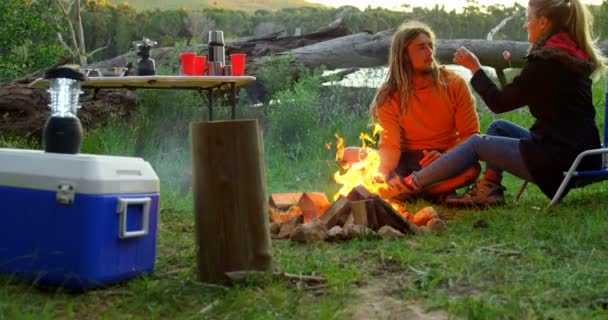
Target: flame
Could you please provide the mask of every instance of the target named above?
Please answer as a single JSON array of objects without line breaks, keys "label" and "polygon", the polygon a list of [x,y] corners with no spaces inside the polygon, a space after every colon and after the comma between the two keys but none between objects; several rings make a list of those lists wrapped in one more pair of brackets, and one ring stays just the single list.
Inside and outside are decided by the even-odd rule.
[{"label": "flame", "polygon": [[336,145],[336,161],[340,161],[343,158],[344,154],[344,141],[336,132],[335,136],[337,140]]},{"label": "flame", "polygon": [[[378,170],[380,163],[380,158],[379,153],[368,146],[368,144],[374,145],[377,142],[372,137],[365,133],[361,133],[359,137],[362,146],[360,150],[359,157],[360,161],[352,164],[346,164],[334,174],[334,180],[342,186],[338,192],[333,197],[335,201],[341,195],[346,196],[355,187],[362,184],[367,190],[373,193],[378,193],[379,189],[387,186],[383,176]],[[334,134],[337,140],[336,147],[336,160],[339,161],[344,157],[344,139],[337,134]],[[377,124],[374,130],[374,136],[383,129]]]},{"label": "flame", "polygon": [[405,219],[410,221],[413,219],[413,215],[408,212],[404,203],[390,200],[388,201],[392,208],[397,212]]}]

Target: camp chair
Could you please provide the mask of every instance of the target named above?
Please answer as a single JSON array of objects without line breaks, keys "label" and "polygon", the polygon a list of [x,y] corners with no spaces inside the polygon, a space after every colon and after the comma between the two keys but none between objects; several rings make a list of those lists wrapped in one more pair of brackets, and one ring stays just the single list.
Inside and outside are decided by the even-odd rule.
[{"label": "camp chair", "polygon": [[[570,184],[571,188],[579,188],[595,182],[603,181],[608,179],[608,95],[608,87],[607,87],[605,100],[604,119],[604,126],[602,148],[587,150],[579,154],[575,159],[567,172],[564,172],[564,178],[558,189],[550,202],[545,209],[548,209],[554,206],[561,198],[568,185]],[[602,167],[598,170],[584,170],[576,171],[577,167],[584,157],[598,154],[602,154]],[[524,181],[518,190],[515,195],[515,202],[517,203],[526,186],[529,181]]]}]

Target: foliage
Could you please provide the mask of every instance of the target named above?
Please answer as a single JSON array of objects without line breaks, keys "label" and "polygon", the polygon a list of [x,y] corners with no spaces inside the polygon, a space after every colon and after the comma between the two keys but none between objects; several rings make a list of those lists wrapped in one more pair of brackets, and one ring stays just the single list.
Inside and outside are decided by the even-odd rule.
[{"label": "foliage", "polygon": [[2,30],[0,34],[0,82],[6,80],[17,78],[29,72],[43,68],[53,63],[63,55],[63,50],[56,42],[56,32],[62,30],[57,21],[58,14],[53,5],[54,0],[25,1],[21,0],[0,0],[0,21],[2,21]]},{"label": "foliage", "polygon": [[[227,39],[285,30],[287,35],[293,35],[298,28],[303,33],[313,32],[329,24],[345,9],[350,9],[352,13],[348,26],[352,32],[377,32],[396,27],[405,20],[414,19],[421,20],[429,24],[440,38],[486,38],[487,33],[504,19],[515,14],[515,18],[511,20],[493,38],[526,41],[526,33],[521,27],[525,18],[524,8],[518,4],[508,7],[501,5],[485,5],[469,0],[461,12],[447,11],[441,6],[426,8],[404,6],[405,11],[400,12],[370,7],[363,10],[350,6],[331,8],[317,6],[283,7],[279,5],[248,10],[249,6],[226,8],[216,2],[204,2],[199,6],[172,7],[148,2],[144,10],[138,11],[140,2],[132,1],[124,2],[100,0],[84,1],[81,10],[85,40],[88,49],[108,47],[89,58],[90,62],[108,59],[132,50],[132,42],[147,37],[159,42],[159,46],[173,46],[177,43],[206,43],[206,33],[213,28],[223,30]],[[60,23],[62,16],[53,0],[24,1],[20,0],[2,0],[7,3],[0,13],[5,29],[0,35],[0,80],[14,78],[26,72],[47,66],[64,53],[57,42],[56,31],[66,35],[64,26]],[[595,19],[595,32],[601,40],[608,39],[608,1],[604,1],[600,6],[591,6]],[[173,3],[165,1],[164,5]]]}]

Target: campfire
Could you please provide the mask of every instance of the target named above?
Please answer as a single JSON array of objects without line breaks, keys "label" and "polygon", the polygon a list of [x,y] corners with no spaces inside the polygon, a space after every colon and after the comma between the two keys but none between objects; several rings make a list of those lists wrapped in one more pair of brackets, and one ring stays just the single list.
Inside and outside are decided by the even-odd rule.
[{"label": "campfire", "polygon": [[[344,240],[376,233],[384,238],[395,238],[410,234],[417,235],[429,230],[437,232],[443,230],[445,225],[433,207],[427,207],[413,214],[409,213],[404,203],[393,201],[387,201],[377,194],[379,190],[387,187],[384,177],[378,170],[380,162],[379,154],[371,149],[368,144],[377,144],[373,138],[383,129],[377,125],[371,137],[363,132],[360,136],[362,146],[359,150],[357,162],[344,162],[344,140],[336,133],[336,160],[342,167],[334,175],[334,180],[342,186],[330,202],[322,192],[285,193],[271,194],[269,201],[269,214],[271,225],[271,234],[276,238],[304,242],[316,240]],[[331,148],[331,143],[327,143],[326,147]]]}]

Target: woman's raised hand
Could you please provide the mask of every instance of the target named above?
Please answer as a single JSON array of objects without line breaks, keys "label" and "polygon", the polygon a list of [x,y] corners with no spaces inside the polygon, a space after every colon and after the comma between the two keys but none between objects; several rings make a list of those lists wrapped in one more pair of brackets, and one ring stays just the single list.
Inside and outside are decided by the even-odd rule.
[{"label": "woman's raised hand", "polygon": [[470,70],[474,74],[482,67],[478,59],[471,51],[464,47],[459,47],[454,54],[453,62],[457,64],[462,66]]}]

